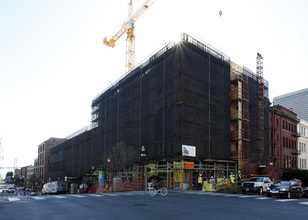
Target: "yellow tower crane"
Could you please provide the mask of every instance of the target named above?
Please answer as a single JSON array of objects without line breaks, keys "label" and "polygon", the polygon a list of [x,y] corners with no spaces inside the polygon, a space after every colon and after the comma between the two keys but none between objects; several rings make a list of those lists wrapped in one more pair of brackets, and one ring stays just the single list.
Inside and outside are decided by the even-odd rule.
[{"label": "yellow tower crane", "polygon": [[129,6],[128,11],[128,18],[122,25],[119,31],[108,40],[104,37],[103,43],[108,46],[113,48],[115,46],[115,42],[126,32],[127,33],[126,44],[126,70],[128,71],[134,67],[135,61],[135,44],[134,25],[135,21],[157,0],[149,0],[145,1],[141,7],[133,14],[132,4],[132,0],[130,0],[128,6]]}]

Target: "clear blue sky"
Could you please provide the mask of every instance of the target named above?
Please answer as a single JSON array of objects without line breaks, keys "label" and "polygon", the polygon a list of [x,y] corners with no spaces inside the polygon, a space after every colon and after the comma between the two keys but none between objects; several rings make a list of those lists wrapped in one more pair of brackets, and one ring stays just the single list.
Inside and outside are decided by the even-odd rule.
[{"label": "clear blue sky", "polygon": [[[115,48],[109,48],[102,44],[103,37],[110,37],[116,33],[127,16],[127,0],[43,0],[0,0],[0,136],[5,157],[0,165],[13,166],[16,157],[18,166],[30,165],[37,156],[37,146],[50,137],[63,138],[89,124],[91,119],[91,100],[125,73],[125,35],[118,42]],[[256,55],[259,51],[264,59],[264,78],[269,81],[270,98],[308,87],[306,74],[308,27],[308,1],[304,0],[183,0],[157,0],[149,10],[145,12],[135,24],[136,44],[136,63],[139,63],[167,43],[180,37],[180,33],[185,32],[209,44],[230,56],[231,60],[254,71],[256,67]],[[145,0],[133,0],[135,11]],[[224,13],[219,17],[219,9]]]}]

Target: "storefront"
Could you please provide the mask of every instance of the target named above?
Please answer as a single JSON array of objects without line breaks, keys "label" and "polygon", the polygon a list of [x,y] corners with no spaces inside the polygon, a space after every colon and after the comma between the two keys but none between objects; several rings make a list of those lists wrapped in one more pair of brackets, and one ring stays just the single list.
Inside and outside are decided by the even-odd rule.
[{"label": "storefront", "polygon": [[209,182],[210,178],[214,178],[216,183],[223,181],[224,177],[228,178],[231,173],[237,173],[236,161],[216,160],[190,161],[188,160],[174,160],[172,161],[163,161],[151,163],[148,163],[146,176],[149,178],[154,175],[159,176],[164,186],[170,189],[193,190],[198,189],[198,177],[201,176],[203,182],[205,181]]}]

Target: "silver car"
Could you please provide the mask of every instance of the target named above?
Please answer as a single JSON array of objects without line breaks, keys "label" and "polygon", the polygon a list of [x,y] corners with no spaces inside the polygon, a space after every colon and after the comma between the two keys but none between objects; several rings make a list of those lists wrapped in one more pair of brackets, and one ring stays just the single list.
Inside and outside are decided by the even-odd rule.
[{"label": "silver car", "polygon": [[57,192],[57,188],[55,183],[47,183],[43,185],[42,191],[42,195],[52,194],[56,194]]}]

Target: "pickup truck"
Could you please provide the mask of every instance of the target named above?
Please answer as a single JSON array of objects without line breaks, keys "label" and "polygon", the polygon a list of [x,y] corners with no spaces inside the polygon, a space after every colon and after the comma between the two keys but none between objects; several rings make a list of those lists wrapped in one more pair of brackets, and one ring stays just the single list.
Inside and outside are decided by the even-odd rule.
[{"label": "pickup truck", "polygon": [[248,180],[242,183],[242,191],[244,195],[247,192],[253,192],[257,193],[261,195],[268,190],[272,182],[269,177],[253,177]]}]

